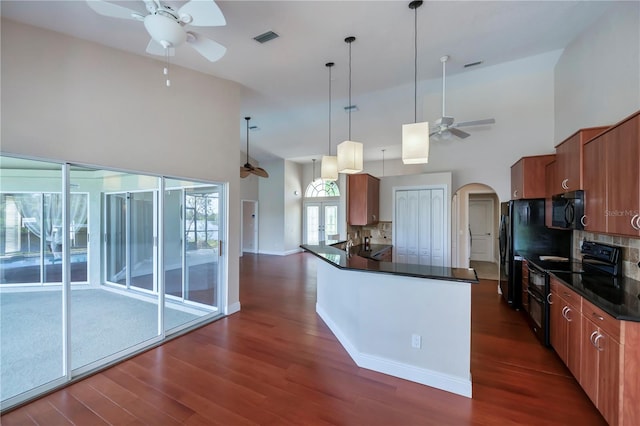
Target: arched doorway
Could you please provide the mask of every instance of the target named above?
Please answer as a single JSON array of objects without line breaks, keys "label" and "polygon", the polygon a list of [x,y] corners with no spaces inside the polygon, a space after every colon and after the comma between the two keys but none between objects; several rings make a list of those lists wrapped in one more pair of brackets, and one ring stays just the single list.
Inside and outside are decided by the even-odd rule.
[{"label": "arched doorway", "polygon": [[498,232],[500,212],[500,202],[495,190],[489,186],[479,183],[471,183],[463,186],[456,191],[452,200],[452,265],[459,267],[473,267],[481,279],[498,279],[499,250],[498,237]]}]

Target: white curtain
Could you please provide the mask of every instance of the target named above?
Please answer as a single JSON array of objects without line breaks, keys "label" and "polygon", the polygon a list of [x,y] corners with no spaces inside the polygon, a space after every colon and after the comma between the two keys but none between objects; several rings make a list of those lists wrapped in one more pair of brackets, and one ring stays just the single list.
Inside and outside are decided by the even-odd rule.
[{"label": "white curtain", "polygon": [[[62,198],[61,194],[53,193],[44,193],[44,210],[41,206],[43,194],[13,194],[14,201],[23,220],[23,224],[38,237],[43,238],[49,244],[54,255],[59,255],[62,242]],[[75,240],[75,236],[86,224],[88,209],[88,198],[87,194],[71,194],[70,203],[71,238]]]}]

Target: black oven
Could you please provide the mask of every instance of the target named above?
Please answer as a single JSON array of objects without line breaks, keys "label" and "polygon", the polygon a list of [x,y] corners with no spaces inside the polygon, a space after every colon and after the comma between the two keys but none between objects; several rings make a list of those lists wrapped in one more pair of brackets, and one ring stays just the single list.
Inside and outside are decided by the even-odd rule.
[{"label": "black oven", "polygon": [[527,294],[528,301],[527,312],[528,321],[537,338],[546,346],[550,346],[549,327],[549,322],[550,310],[547,301],[547,297],[550,292],[549,283],[549,276],[547,272],[539,268],[533,263],[529,262],[529,284]]}]

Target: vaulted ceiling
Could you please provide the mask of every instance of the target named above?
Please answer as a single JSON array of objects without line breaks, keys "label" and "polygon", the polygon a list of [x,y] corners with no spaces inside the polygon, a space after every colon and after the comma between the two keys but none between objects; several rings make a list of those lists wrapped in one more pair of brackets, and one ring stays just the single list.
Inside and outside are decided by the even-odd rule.
[{"label": "vaulted ceiling", "polygon": [[[353,113],[362,139],[367,140],[365,159],[376,158],[382,146],[399,141],[378,140],[366,132],[368,122],[384,120],[380,115],[367,115],[367,107],[358,103],[372,94],[402,87],[406,93],[407,123],[413,120],[413,89],[414,73],[414,11],[408,8],[409,1],[221,1],[217,2],[227,21],[227,26],[193,29],[227,47],[227,55],[212,64],[186,45],[178,49],[171,63],[240,83],[246,88],[238,124],[241,131],[238,147],[244,150],[244,116],[251,116],[260,130],[251,136],[251,155],[261,161],[277,158],[306,159],[325,153],[328,137],[328,73],[325,63],[332,60],[337,65],[332,69],[333,146],[346,138],[346,121],[342,108],[348,104],[348,45],[343,41],[347,35],[358,38],[352,45],[352,84],[353,104],[359,104],[360,111]],[[440,56],[450,55],[446,76],[465,72],[563,48],[601,16],[615,2],[605,1],[427,1],[417,10],[418,50],[418,81],[441,80]],[[144,56],[149,37],[141,22],[99,16],[82,1],[23,1],[3,0],[0,5],[3,17],[76,37]],[[276,32],[280,37],[263,44],[257,42],[252,38],[269,30]],[[144,2],[131,0],[112,2],[145,13]],[[177,10],[185,1],[164,1]],[[480,65],[464,69],[465,64],[482,61]],[[395,154],[390,150],[387,159]]]}]

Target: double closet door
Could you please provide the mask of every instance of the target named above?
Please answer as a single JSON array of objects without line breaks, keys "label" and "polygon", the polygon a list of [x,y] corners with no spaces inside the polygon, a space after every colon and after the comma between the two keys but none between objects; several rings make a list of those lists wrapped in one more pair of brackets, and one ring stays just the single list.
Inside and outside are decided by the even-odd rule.
[{"label": "double closet door", "polygon": [[446,258],[445,254],[446,240],[445,192],[443,188],[400,190],[395,191],[394,249],[394,261],[401,263],[441,266],[446,266]]}]

